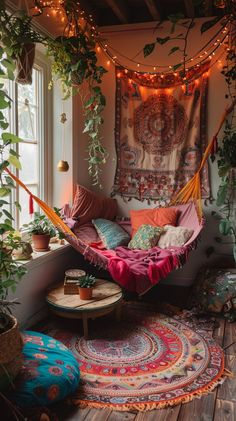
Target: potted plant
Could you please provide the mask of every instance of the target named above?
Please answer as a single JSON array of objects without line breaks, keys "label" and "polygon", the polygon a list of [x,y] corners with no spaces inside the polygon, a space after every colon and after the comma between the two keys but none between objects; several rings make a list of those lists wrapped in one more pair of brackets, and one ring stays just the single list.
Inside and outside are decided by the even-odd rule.
[{"label": "potted plant", "polygon": [[93,287],[96,281],[95,277],[91,275],[87,274],[84,274],[86,275],[80,277],[78,283],[79,287],[79,291],[80,299],[83,300],[89,300],[93,297],[92,296]]},{"label": "potted plant", "polygon": [[[14,183],[7,173],[7,168],[10,164],[20,169],[19,157],[13,146],[21,140],[18,137],[6,131],[8,127],[8,123],[2,111],[10,106],[10,100],[4,89],[4,85],[0,83],[0,127],[1,131],[0,140],[0,390],[10,383],[19,371],[22,361],[22,342],[16,318],[11,314],[12,308],[17,302],[9,298],[9,292],[15,292],[17,284],[26,271],[25,267],[18,262],[12,259],[12,252],[18,248],[20,238],[16,234],[13,225],[14,219],[11,213],[11,192],[14,187]],[[0,48],[0,64],[1,72],[5,75],[14,67],[13,60],[8,50],[4,56]],[[17,201],[14,206],[20,207]]]},{"label": "potted plant", "polygon": [[[26,15],[21,9],[19,12],[11,14],[6,11],[5,1],[2,0],[0,6],[0,39],[5,48],[3,49],[8,49],[12,51],[12,57],[14,58],[16,66],[16,76],[15,78],[16,82],[23,84],[32,84],[32,72],[35,54],[35,43],[42,43],[45,38],[40,34],[32,29],[31,23],[32,17]],[[12,67],[8,73],[8,77],[13,80],[14,78]]]},{"label": "potted plant", "polygon": [[[56,80],[60,80],[65,100],[71,95],[79,93],[81,98],[85,116],[85,124],[84,133],[87,133],[89,137],[88,154],[88,170],[93,179],[94,184],[99,184],[100,165],[106,163],[107,153],[106,149],[102,146],[100,132],[100,127],[103,122],[102,113],[104,109],[106,102],[105,98],[99,85],[102,81],[103,74],[107,72],[104,67],[97,64],[97,58],[95,49],[98,36],[93,25],[85,23],[87,21],[81,19],[76,3],[71,1],[66,1],[64,6],[67,17],[67,21],[63,36],[58,37],[54,40],[47,40],[48,54],[52,59],[52,72],[53,76]],[[79,89],[82,85],[83,89]]]},{"label": "potted plant", "polygon": [[[33,250],[42,252],[50,250],[49,245],[50,239],[58,234],[58,231],[47,217],[46,215],[35,212],[34,215],[34,219],[27,224],[23,224],[23,230],[27,232],[31,236],[32,240]],[[54,210],[58,210],[55,207]]]}]

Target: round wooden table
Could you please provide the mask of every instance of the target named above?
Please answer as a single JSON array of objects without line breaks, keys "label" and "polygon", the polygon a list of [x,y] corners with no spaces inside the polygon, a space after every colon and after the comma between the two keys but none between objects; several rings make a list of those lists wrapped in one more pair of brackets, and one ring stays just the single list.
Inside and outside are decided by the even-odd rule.
[{"label": "round wooden table", "polygon": [[85,338],[88,338],[88,318],[94,319],[107,314],[115,310],[116,312],[116,318],[119,322],[121,314],[121,307],[123,295],[120,287],[116,284],[102,279],[98,279],[95,284],[93,291],[93,295],[91,300],[81,300],[79,294],[64,294],[64,288],[63,284],[59,284],[48,291],[46,298],[46,300],[52,312],[60,316],[67,318],[83,319],[83,329]]}]

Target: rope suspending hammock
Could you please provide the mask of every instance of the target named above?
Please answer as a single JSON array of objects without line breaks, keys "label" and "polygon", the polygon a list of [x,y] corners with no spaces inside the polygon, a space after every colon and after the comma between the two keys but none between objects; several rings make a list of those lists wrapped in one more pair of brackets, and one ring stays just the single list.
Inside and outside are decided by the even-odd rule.
[{"label": "rope suspending hammock", "polygon": [[[201,163],[197,172],[192,178],[179,192],[172,201],[170,205],[181,204],[185,204],[191,201],[195,201],[196,202],[199,220],[201,220],[202,216],[201,189],[200,173],[205,163],[213,149],[216,143],[218,135],[222,127],[227,116],[232,112],[234,107],[236,103],[236,98],[229,107],[227,107],[223,114],[217,131],[208,145],[204,153]],[[6,167],[6,170],[13,180],[23,188],[30,196],[30,207],[32,211],[32,204],[33,200],[35,201],[55,226],[65,234],[77,238],[74,233],[70,230],[63,220],[43,201],[36,196],[32,194],[22,181],[16,176]]]}]

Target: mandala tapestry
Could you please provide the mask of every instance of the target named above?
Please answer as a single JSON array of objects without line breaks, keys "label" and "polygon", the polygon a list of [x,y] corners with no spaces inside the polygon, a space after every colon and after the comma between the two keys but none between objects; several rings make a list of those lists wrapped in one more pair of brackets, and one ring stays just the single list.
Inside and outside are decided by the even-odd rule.
[{"label": "mandala tapestry", "polygon": [[[188,76],[188,85],[182,86],[178,76],[170,75],[163,78],[157,75],[147,75],[116,68],[116,121],[115,136],[117,156],[117,165],[113,190],[113,194],[118,194],[128,198],[136,198],[140,200],[154,200],[158,205],[163,206],[167,205],[171,199],[192,177],[198,169],[207,144],[206,131],[207,106],[208,64]],[[210,197],[210,191],[207,165],[202,170],[202,198]]]}]

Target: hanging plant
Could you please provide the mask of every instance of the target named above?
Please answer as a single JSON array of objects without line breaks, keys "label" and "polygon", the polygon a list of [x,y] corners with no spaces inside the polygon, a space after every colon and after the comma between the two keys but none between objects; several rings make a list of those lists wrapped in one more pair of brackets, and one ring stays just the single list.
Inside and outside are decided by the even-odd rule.
[{"label": "hanging plant", "polygon": [[96,36],[94,30],[84,20],[81,22],[77,11],[72,1],[67,1],[64,6],[67,14],[68,21],[64,31],[64,35],[59,37],[54,40],[48,40],[48,54],[52,59],[52,72],[54,79],[60,80],[62,87],[64,99],[79,93],[82,101],[85,115],[85,126],[84,133],[87,133],[89,137],[88,148],[88,169],[94,184],[99,184],[99,175],[101,171],[101,164],[106,163],[107,153],[101,142],[101,138],[99,133],[100,127],[103,122],[101,115],[104,109],[106,102],[99,85],[102,81],[102,77],[106,70],[101,66],[97,65],[97,58],[95,50],[96,42]]},{"label": "hanging plant", "polygon": [[[6,1],[2,0],[0,4],[0,34],[1,44],[4,48],[4,52],[10,55],[15,62],[15,66],[10,66],[10,62],[8,62],[7,71],[8,78],[22,84],[28,84],[32,83],[32,71],[35,53],[35,43],[40,43],[44,42],[44,37],[37,32],[33,30],[31,25],[32,19],[31,17],[26,15],[23,11],[19,11],[15,14],[10,14],[6,11],[5,2]],[[15,70],[16,76],[14,76],[13,70]]]}]

